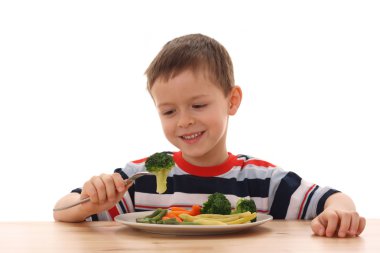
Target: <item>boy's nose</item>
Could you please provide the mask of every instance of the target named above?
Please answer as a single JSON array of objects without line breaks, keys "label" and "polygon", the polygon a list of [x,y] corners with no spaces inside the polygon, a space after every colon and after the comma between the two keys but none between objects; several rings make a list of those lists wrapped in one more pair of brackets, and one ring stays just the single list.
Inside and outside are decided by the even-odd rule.
[{"label": "boy's nose", "polygon": [[184,114],[180,115],[180,117],[178,121],[178,127],[186,128],[187,127],[194,124],[195,120],[194,122],[193,116],[192,118],[191,115],[187,114]]}]

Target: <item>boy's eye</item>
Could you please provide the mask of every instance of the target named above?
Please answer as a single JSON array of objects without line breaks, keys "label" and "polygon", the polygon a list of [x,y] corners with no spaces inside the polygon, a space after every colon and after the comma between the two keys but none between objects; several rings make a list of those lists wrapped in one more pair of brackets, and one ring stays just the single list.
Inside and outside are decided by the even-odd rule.
[{"label": "boy's eye", "polygon": [[195,110],[196,109],[202,108],[207,106],[207,104],[195,104],[192,106]]},{"label": "boy's eye", "polygon": [[162,114],[166,116],[168,116],[174,113],[174,110],[166,110],[168,111],[163,111]]}]

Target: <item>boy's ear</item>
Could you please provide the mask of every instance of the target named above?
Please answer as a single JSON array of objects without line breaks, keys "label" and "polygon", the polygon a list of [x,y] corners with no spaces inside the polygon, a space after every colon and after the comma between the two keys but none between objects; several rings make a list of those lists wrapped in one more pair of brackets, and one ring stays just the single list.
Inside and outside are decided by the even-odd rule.
[{"label": "boy's ear", "polygon": [[229,104],[228,111],[229,115],[235,115],[238,110],[239,107],[242,100],[242,91],[240,87],[239,86],[235,86],[231,91],[229,97]]}]

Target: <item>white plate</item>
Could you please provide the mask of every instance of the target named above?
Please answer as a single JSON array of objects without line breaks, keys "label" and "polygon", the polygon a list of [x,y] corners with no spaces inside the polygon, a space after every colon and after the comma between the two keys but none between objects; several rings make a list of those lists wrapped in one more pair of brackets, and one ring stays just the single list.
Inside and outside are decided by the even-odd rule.
[{"label": "white plate", "polygon": [[147,211],[145,212],[138,212],[123,214],[119,215],[115,217],[115,221],[122,223],[135,229],[151,233],[165,234],[176,235],[206,235],[225,234],[237,232],[245,230],[262,224],[273,219],[274,218],[270,215],[258,213],[257,216],[257,221],[251,223],[232,225],[171,225],[155,224],[137,223],[136,218],[144,217],[152,213],[152,211]]}]

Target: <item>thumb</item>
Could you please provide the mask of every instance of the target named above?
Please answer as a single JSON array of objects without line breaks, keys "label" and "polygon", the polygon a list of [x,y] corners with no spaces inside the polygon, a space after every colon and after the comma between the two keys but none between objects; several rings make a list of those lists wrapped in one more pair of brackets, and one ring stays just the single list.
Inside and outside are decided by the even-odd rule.
[{"label": "thumb", "polygon": [[120,188],[116,189],[118,190],[118,200],[120,200],[126,193],[133,184],[135,182],[130,182],[125,185],[122,186],[125,188],[121,189],[122,188],[118,189]]},{"label": "thumb", "polygon": [[325,225],[320,216],[318,216],[312,220],[311,224],[311,228],[314,233],[315,234],[320,236],[324,236],[326,231],[326,229]]}]

